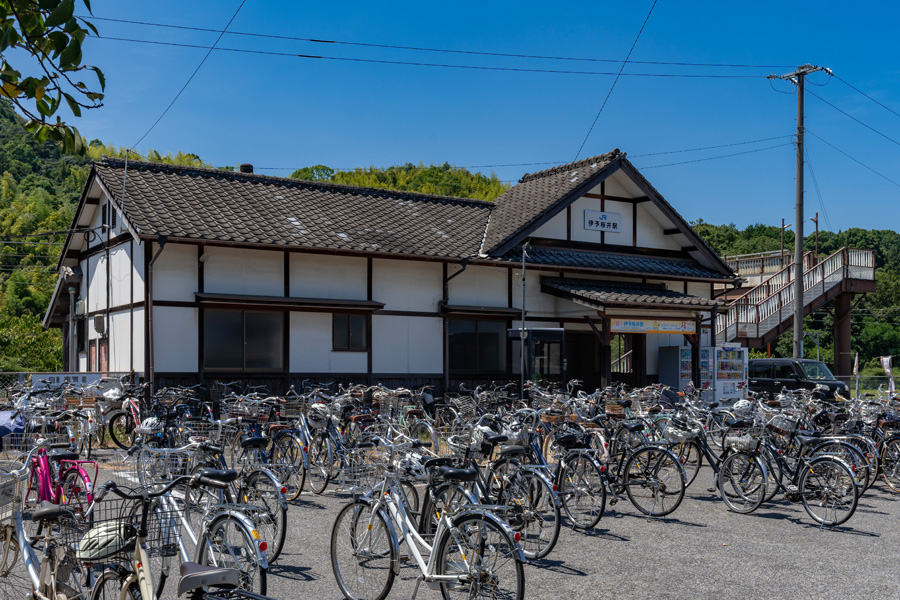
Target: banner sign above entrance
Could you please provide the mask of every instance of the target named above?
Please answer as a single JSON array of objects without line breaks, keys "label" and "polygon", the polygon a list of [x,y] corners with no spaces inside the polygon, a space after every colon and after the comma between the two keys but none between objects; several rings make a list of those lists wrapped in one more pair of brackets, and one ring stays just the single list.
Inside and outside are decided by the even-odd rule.
[{"label": "banner sign above entrance", "polygon": [[584,229],[589,230],[616,233],[621,232],[621,214],[617,213],[595,211],[593,210],[584,210]]},{"label": "banner sign above entrance", "polygon": [[611,332],[616,333],[673,334],[692,334],[696,333],[696,322],[689,320],[660,320],[638,319],[611,319]]}]

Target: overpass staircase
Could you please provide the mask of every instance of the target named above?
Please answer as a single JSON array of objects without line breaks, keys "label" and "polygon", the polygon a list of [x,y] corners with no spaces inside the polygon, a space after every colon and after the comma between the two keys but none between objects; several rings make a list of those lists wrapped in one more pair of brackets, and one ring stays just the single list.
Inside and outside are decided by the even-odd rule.
[{"label": "overpass staircase", "polygon": [[[736,342],[749,347],[761,348],[792,327],[795,307],[794,296],[794,269],[791,255],[775,252],[731,257],[726,258],[727,264],[751,285],[728,297],[723,296],[726,302],[725,308],[717,316],[716,329],[716,343]],[[874,251],[844,247],[823,259],[810,252],[804,256],[803,295],[800,304],[804,317],[842,294],[856,294],[875,292],[875,262]]]}]

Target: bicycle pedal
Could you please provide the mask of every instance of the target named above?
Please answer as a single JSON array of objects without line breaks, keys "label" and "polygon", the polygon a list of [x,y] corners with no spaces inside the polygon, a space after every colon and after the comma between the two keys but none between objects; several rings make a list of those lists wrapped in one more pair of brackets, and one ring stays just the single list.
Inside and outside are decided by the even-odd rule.
[{"label": "bicycle pedal", "polygon": [[798,486],[791,484],[789,484],[785,486],[787,492],[791,493],[795,493],[799,491],[799,490]]},{"label": "bicycle pedal", "polygon": [[618,502],[618,498],[614,498],[616,497],[609,499],[609,505],[612,506],[616,505]]}]

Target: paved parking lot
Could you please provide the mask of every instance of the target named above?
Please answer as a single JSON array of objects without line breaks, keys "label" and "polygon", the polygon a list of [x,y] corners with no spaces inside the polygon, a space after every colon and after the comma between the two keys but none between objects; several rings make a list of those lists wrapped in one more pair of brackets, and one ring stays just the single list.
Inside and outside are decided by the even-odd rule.
[{"label": "paved parking lot", "polygon": [[[861,498],[859,508],[844,528],[822,530],[814,526],[802,507],[777,499],[751,515],[731,514],[714,493],[705,491],[712,483],[712,472],[706,467],[686,494],[683,504],[667,519],[649,520],[640,516],[627,500],[609,508],[596,529],[587,533],[564,528],[554,551],[544,560],[526,565],[526,598],[567,598],[714,599],[783,598],[797,599],[900,598],[900,498],[878,483]],[[307,491],[289,508],[289,531],[284,553],[270,571],[268,595],[283,600],[307,599],[328,600],[343,598],[334,580],[329,561],[329,540],[333,519],[346,498],[331,495],[315,496]],[[389,598],[410,598],[418,569],[405,564]],[[418,598],[440,598],[440,593],[421,587]]]}]

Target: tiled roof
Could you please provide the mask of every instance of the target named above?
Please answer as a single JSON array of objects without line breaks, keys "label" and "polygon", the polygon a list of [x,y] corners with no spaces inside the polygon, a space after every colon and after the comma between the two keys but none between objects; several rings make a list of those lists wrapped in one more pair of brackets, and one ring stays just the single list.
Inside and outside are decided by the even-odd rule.
[{"label": "tiled roof", "polygon": [[542,218],[545,213],[586,183],[604,168],[609,166],[620,157],[620,150],[616,149],[609,153],[523,176],[519,183],[497,198],[488,225],[482,249],[483,254],[489,254],[516,233]]},{"label": "tiled roof", "polygon": [[125,203],[122,199],[124,161],[107,159],[94,165],[100,178],[140,234],[270,245],[278,245],[454,258],[476,255],[481,243],[492,204],[481,201],[297,180],[200,168],[183,167],[128,161]]},{"label": "tiled roof", "polygon": [[[728,277],[705,267],[696,261],[660,258],[645,256],[565,249],[529,247],[527,263],[540,265],[594,269],[605,271],[666,276],[724,280],[731,281],[734,277]],[[516,247],[505,254],[499,260],[516,263],[522,262],[522,247]]]},{"label": "tiled roof", "polygon": [[555,278],[541,277],[542,287],[548,288],[557,295],[569,298],[577,302],[581,300],[592,306],[622,304],[644,304],[692,306],[708,308],[719,305],[718,301],[712,299],[689,295],[669,290],[663,285],[638,284],[567,278]]}]

